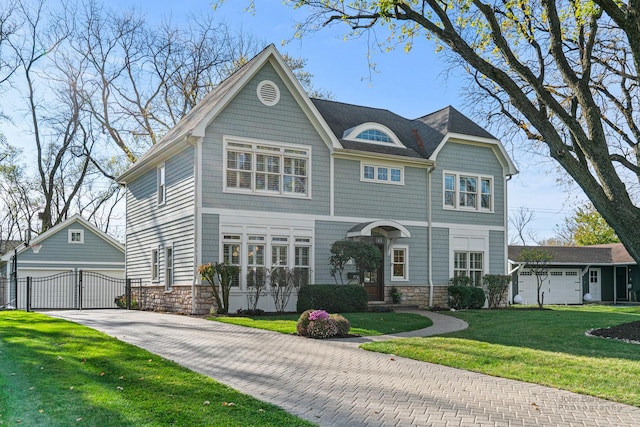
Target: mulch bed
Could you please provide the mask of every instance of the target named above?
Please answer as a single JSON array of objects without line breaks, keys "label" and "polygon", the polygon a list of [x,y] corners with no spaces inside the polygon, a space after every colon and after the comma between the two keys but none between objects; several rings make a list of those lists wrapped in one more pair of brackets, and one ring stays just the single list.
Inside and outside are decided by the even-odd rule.
[{"label": "mulch bed", "polygon": [[596,329],[589,332],[589,335],[620,340],[629,341],[640,344],[640,321],[637,321],[628,323],[608,328]]}]

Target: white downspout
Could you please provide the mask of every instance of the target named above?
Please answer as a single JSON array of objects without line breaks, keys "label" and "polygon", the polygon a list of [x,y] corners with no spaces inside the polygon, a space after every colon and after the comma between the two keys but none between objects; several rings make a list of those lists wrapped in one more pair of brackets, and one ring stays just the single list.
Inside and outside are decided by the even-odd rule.
[{"label": "white downspout", "polygon": [[198,267],[201,262],[201,241],[202,239],[200,227],[200,218],[202,202],[201,197],[201,178],[200,174],[202,169],[202,157],[201,153],[202,147],[202,138],[200,138],[192,144],[195,159],[194,164],[194,206],[193,219],[194,223],[193,250],[193,277],[191,287],[191,313],[196,315],[197,307],[196,283],[199,279],[198,274]]},{"label": "white downspout", "polygon": [[[508,220],[508,182],[512,179],[512,175],[506,175],[504,182],[504,232],[505,244],[504,251],[505,263],[504,267],[505,271],[509,271],[509,265],[508,242],[509,238],[508,234],[509,230],[508,225],[509,221]],[[508,289],[508,304],[512,303],[514,297],[513,292],[513,284],[512,282]],[[522,266],[519,266],[514,270],[518,270]],[[512,271],[507,274],[511,275]]]},{"label": "white downspout", "polygon": [[428,188],[427,197],[427,202],[428,244],[428,271],[429,293],[429,307],[433,307],[433,287],[432,262],[432,199],[431,178],[431,174],[435,168],[435,166],[431,166],[427,171],[427,184]]}]

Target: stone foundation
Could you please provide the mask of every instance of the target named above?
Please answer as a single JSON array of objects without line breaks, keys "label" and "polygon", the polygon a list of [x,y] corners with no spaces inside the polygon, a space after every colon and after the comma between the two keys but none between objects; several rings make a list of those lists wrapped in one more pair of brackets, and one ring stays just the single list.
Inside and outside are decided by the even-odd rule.
[{"label": "stone foundation", "polygon": [[169,291],[165,290],[165,286],[145,286],[132,289],[132,297],[136,299],[138,303],[139,309],[191,315],[202,315],[209,314],[211,309],[215,304],[211,288],[207,286],[195,285],[195,307],[193,306],[192,291],[192,285],[173,285]]},{"label": "stone foundation", "polygon": [[[430,290],[429,286],[404,286],[392,285],[402,293],[401,304],[406,305],[417,305],[420,309],[437,308],[447,308],[448,297],[447,286],[433,286],[433,296],[432,307],[429,307],[429,294]],[[385,302],[391,304],[393,301],[390,292],[392,286],[385,286]]]}]

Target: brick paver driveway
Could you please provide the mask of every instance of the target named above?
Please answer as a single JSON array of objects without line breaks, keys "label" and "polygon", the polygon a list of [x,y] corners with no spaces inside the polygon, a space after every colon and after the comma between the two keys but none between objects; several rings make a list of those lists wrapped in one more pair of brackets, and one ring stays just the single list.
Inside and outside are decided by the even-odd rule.
[{"label": "brick paver driveway", "polygon": [[316,340],[213,322],[199,318],[135,311],[55,311],[48,314],[71,320],[99,330],[209,376],[242,392],[279,406],[291,413],[323,426],[395,426],[518,426],[522,425],[557,426],[640,426],[640,409],[559,390],[361,350],[357,342]]}]

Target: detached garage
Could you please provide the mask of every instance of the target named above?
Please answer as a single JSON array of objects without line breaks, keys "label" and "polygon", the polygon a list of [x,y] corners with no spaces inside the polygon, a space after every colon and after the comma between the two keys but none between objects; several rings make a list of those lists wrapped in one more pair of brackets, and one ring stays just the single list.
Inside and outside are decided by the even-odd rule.
[{"label": "detached garage", "polygon": [[541,290],[544,294],[544,304],[580,304],[587,302],[619,303],[624,302],[640,302],[640,269],[621,243],[577,247],[575,246],[509,246],[509,265],[513,276],[511,293],[512,301],[519,300],[524,304],[537,305],[537,277],[520,260],[520,254],[525,249],[539,249],[551,254],[551,260],[547,265],[547,274],[542,283]]},{"label": "detached garage", "polygon": [[[19,243],[16,247],[3,255],[0,264],[0,273],[8,285],[5,290],[5,301],[24,309],[21,295],[25,295],[18,285],[23,284],[26,277],[37,278],[43,287],[48,287],[44,278],[55,276],[60,280],[50,280],[51,285],[69,282],[69,290],[78,286],[78,273],[82,271],[86,281],[89,277],[104,276],[110,278],[125,279],[125,252],[124,245],[91,224],[80,216],[76,215],[48,230],[30,242]],[[115,296],[104,295],[111,305]],[[18,279],[17,285],[12,283],[16,274]],[[65,301],[72,297],[60,296]],[[16,288],[19,292],[16,299]],[[55,306],[50,308],[64,308]]]}]

